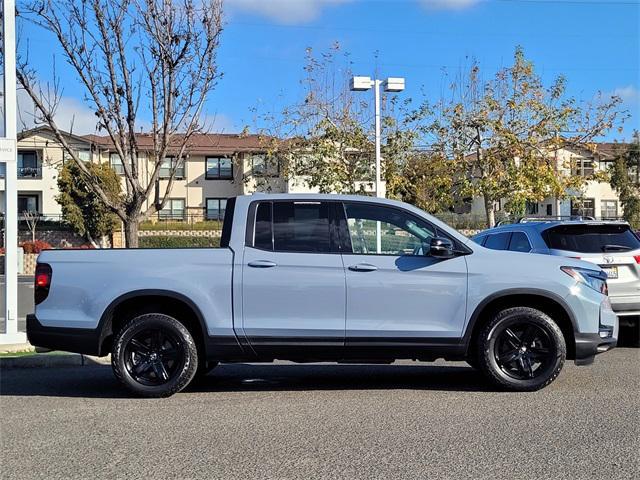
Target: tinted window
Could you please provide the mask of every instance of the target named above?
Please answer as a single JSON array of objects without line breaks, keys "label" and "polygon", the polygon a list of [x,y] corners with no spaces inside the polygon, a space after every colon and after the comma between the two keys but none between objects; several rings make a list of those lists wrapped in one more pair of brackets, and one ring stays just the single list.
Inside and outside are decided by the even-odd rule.
[{"label": "tinted window", "polygon": [[[353,253],[366,254],[401,255],[423,255],[423,245],[428,243],[436,234],[436,228],[408,213],[398,209],[354,203],[346,203],[345,207],[347,222]],[[377,241],[378,221],[380,225],[380,252],[377,251]]]},{"label": "tinted window", "polygon": [[272,217],[271,202],[264,202],[259,204],[256,210],[256,214],[254,236],[254,241],[253,243],[254,247],[269,250],[273,250],[272,223]]},{"label": "tinted window", "polygon": [[308,252],[319,253],[330,252],[330,228],[328,204],[316,202],[273,202],[273,227],[274,247],[275,251]]},{"label": "tinted window", "polygon": [[542,235],[549,248],[584,253],[595,253],[624,251],[640,249],[640,242],[627,225],[599,225],[580,224],[576,225],[561,225],[548,230]]},{"label": "tinted window", "polygon": [[511,238],[509,246],[509,250],[519,252],[531,252],[531,246],[529,242],[528,237],[522,232],[513,232]]},{"label": "tinted window", "polygon": [[511,234],[509,231],[504,233],[500,233],[488,235],[484,246],[491,249],[498,250],[507,250],[510,236]]}]

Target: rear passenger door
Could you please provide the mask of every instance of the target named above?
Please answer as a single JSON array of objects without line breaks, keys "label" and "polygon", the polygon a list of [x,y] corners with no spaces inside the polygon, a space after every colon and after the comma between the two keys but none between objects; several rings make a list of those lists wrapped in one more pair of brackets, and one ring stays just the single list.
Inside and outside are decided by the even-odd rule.
[{"label": "rear passenger door", "polygon": [[249,342],[259,354],[273,355],[281,354],[287,347],[309,349],[317,348],[326,352],[327,347],[343,348],[345,332],[345,275],[342,260],[333,232],[332,221],[334,204],[330,202],[302,201],[258,201],[250,205],[242,271],[242,327]]}]

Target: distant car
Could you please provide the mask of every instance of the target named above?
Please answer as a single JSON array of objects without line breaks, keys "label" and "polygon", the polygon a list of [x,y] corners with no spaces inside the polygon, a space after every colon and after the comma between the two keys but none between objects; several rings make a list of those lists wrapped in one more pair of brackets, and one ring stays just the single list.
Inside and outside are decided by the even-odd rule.
[{"label": "distant car", "polygon": [[471,238],[477,243],[487,248],[561,256],[579,259],[599,265],[607,273],[610,299],[614,310],[621,319],[621,324],[637,324],[640,313],[640,239],[627,222],[616,221],[524,219],[517,223],[502,225],[479,233]]}]

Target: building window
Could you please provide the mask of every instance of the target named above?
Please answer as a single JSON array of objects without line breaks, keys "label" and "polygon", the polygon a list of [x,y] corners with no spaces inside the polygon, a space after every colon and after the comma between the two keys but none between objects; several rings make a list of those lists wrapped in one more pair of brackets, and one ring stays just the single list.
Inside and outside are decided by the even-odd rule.
[{"label": "building window", "polygon": [[546,207],[546,215],[548,216],[552,216],[553,205],[551,204],[547,204]]},{"label": "building window", "polygon": [[575,199],[571,200],[571,216],[595,217],[595,199],[591,198],[583,198],[581,199]]},{"label": "building window", "polygon": [[175,179],[185,179],[185,164],[184,160],[180,161],[180,165],[177,165],[177,159],[174,157],[166,157],[163,161],[160,167],[159,178],[162,179],[167,179],[171,178],[171,172],[175,169]]},{"label": "building window", "polygon": [[249,160],[252,175],[258,177],[275,177],[279,176],[280,167],[278,159],[262,155],[253,155]]},{"label": "building window", "polygon": [[223,220],[225,214],[227,199],[221,198],[206,198],[206,220]]},{"label": "building window", "polygon": [[20,214],[24,212],[39,212],[39,200],[38,195],[18,195],[18,213]]},{"label": "building window", "polygon": [[164,220],[185,220],[185,199],[168,199],[163,209],[159,213],[159,219]]},{"label": "building window", "polygon": [[0,178],[4,178],[6,175],[6,165],[4,162],[0,162]]},{"label": "building window", "polygon": [[589,158],[584,158],[580,157],[575,159],[575,165],[574,169],[573,174],[578,176],[587,177],[594,175],[594,163],[593,159]]},{"label": "building window", "polygon": [[601,215],[602,219],[617,219],[618,215],[618,210],[617,206],[618,202],[615,200],[601,200]]},{"label": "building window", "polygon": [[114,170],[117,174],[122,175],[124,174],[124,167],[122,163],[122,159],[120,157],[118,153],[111,153],[109,158],[110,160],[110,165]]},{"label": "building window", "polygon": [[42,173],[38,163],[37,155],[36,151],[19,151],[17,155],[17,174],[18,178],[40,178]]},{"label": "building window", "polygon": [[526,204],[526,214],[531,215],[537,215],[539,212],[539,206],[537,202],[533,202],[527,201]]},{"label": "building window", "polygon": [[231,158],[225,157],[206,157],[206,179],[233,179],[233,163]]},{"label": "building window", "polygon": [[[76,150],[76,154],[79,160],[85,162],[91,162],[91,156],[92,158],[91,151],[88,149],[79,149],[81,150]],[[72,160],[72,156],[68,154],[67,150],[63,150],[63,161],[66,162],[70,160]]]}]

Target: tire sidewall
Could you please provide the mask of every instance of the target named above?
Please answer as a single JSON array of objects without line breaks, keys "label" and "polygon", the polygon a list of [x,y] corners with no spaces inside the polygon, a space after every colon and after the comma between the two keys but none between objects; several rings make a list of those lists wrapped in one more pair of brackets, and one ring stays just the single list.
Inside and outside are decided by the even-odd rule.
[{"label": "tire sidewall", "polygon": [[[127,322],[116,336],[112,353],[112,366],[117,377],[133,392],[144,396],[157,397],[169,396],[183,389],[193,378],[197,369],[198,361],[197,349],[193,338],[186,327],[174,318],[164,314],[150,313],[138,316]],[[126,367],[125,349],[128,343],[136,334],[143,330],[161,328],[169,331],[176,335],[183,344],[184,355],[181,368],[168,382],[155,386],[144,385],[136,381],[131,375]]]}]

